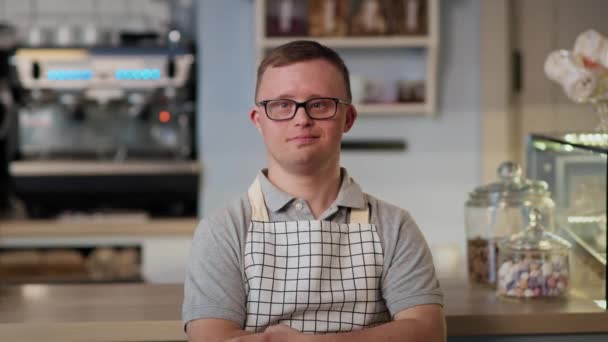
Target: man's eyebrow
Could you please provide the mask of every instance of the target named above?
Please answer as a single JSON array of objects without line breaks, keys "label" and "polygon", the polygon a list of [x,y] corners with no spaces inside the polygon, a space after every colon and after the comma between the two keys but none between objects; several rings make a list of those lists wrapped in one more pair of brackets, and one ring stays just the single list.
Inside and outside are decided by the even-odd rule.
[{"label": "man's eyebrow", "polygon": [[294,96],[292,94],[286,93],[282,93],[275,97],[275,99],[281,99],[283,98],[288,99],[292,99]]},{"label": "man's eyebrow", "polygon": [[[283,93],[285,94],[280,94],[273,99],[293,99],[296,97],[291,94],[287,93]],[[310,99],[319,98],[325,98],[330,97],[330,96],[318,94],[312,94],[307,97],[306,96],[306,100]]]}]

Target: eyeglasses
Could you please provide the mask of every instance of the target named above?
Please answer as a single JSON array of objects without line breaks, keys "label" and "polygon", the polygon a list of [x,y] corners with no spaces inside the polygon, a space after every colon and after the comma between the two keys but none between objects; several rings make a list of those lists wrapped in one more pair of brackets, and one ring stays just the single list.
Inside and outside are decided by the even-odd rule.
[{"label": "eyeglasses", "polygon": [[275,121],[285,121],[293,118],[300,107],[304,107],[306,113],[310,118],[320,120],[333,118],[337,112],[338,104],[343,104],[350,105],[350,101],[345,101],[335,98],[314,98],[303,102],[299,102],[289,99],[281,99],[260,101],[257,105],[264,106],[265,111],[268,118]]}]

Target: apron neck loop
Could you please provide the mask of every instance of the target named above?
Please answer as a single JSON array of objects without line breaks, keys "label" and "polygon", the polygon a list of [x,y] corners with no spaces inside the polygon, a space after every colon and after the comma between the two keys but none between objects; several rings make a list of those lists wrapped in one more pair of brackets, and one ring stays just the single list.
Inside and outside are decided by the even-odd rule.
[{"label": "apron neck loop", "polygon": [[255,180],[248,190],[248,195],[252,211],[252,221],[270,222],[262,191],[258,176]]},{"label": "apron neck loop", "polygon": [[366,205],[366,208],[360,209],[352,208],[350,214],[350,223],[353,224],[367,224],[370,222],[369,215],[369,209]]},{"label": "apron neck loop", "polygon": [[[268,213],[263,194],[259,177],[258,176],[249,188],[248,195],[252,211],[252,221],[270,222]],[[360,209],[352,208],[350,214],[350,224],[370,224],[370,215],[369,208],[367,207]]]}]

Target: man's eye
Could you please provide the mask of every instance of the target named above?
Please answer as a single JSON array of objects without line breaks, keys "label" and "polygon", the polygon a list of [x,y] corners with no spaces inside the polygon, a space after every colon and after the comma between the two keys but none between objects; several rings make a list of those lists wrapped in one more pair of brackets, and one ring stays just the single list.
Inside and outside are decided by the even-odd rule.
[{"label": "man's eye", "polygon": [[329,107],[328,103],[324,101],[318,101],[310,104],[310,107],[313,109],[325,109]]}]

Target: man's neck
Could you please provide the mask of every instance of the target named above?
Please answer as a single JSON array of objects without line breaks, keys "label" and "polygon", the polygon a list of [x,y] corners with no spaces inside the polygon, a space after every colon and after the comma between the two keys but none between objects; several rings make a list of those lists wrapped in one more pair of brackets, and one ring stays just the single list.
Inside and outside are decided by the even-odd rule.
[{"label": "man's neck", "polygon": [[319,218],[336,199],[341,185],[341,174],[339,164],[326,169],[316,169],[315,172],[305,173],[291,173],[280,167],[273,167],[271,164],[268,169],[268,178],[276,187],[297,198],[304,199],[308,204],[315,218]]}]

